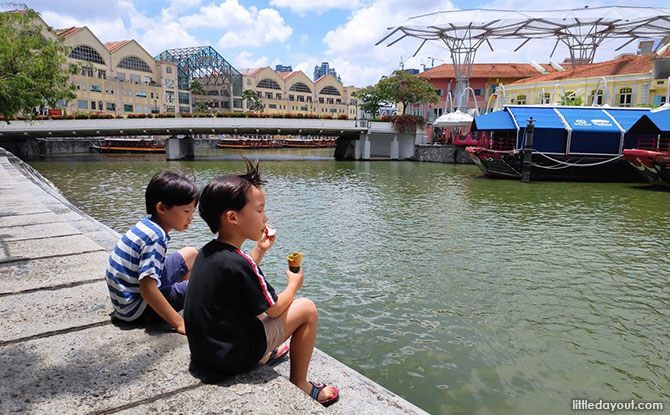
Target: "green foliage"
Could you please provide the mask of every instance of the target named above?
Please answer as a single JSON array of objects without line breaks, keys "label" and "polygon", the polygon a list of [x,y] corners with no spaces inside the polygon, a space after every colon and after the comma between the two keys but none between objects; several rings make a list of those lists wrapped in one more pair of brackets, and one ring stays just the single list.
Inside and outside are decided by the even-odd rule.
[{"label": "green foliage", "polygon": [[[567,101],[567,105],[570,106],[581,106],[583,105],[582,96],[578,96],[574,98],[568,98]],[[561,105],[565,105],[566,101],[565,97],[566,96],[562,95],[559,97],[559,101],[558,104]]]},{"label": "green foliage", "polygon": [[206,93],[205,89],[204,88],[201,83],[197,80],[192,80],[190,86],[190,90],[192,94],[199,95],[205,95]]},{"label": "green foliage", "polygon": [[43,27],[39,22],[37,13],[29,8],[18,13],[12,12],[0,13],[0,113],[6,121],[15,114],[34,115],[35,109],[46,104],[55,108],[58,100],[63,99],[70,100],[75,98],[75,87],[68,79],[68,72],[77,68],[65,70],[63,66],[69,50],[58,37],[54,40],[47,37],[44,32],[52,30]]},{"label": "green foliage", "polygon": [[195,106],[195,111],[198,112],[209,112],[209,108],[207,104],[203,102],[197,102]]},{"label": "green foliage", "polygon": [[247,105],[249,110],[255,112],[263,112],[264,106],[260,99],[257,95],[255,91],[250,89],[243,90],[242,97],[243,99],[247,100]]},{"label": "green foliage", "polygon": [[380,90],[377,85],[373,85],[361,89],[353,94],[354,96],[360,100],[362,109],[367,113],[371,113],[373,118],[376,118],[378,115],[380,107],[385,104],[386,98],[382,94]]},{"label": "green foliage", "polygon": [[403,114],[407,114],[408,104],[416,102],[438,104],[439,98],[434,87],[425,79],[406,72],[397,70],[389,77],[384,77],[378,82],[376,86],[379,90],[381,96],[393,102],[398,102],[403,104]]}]

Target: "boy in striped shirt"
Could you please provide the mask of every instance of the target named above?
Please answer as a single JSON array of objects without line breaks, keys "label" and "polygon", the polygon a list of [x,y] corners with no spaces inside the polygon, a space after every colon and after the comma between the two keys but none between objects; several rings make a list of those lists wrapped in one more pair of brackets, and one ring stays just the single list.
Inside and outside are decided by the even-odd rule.
[{"label": "boy in striped shirt", "polygon": [[114,308],[113,318],[128,322],[154,323],[163,320],[172,326],[178,333],[185,335],[184,321],[178,311],[182,310],[191,269],[198,250],[189,246],[166,256],[170,230],[185,231],[192,221],[198,200],[198,190],[196,185],[181,172],[165,170],[154,175],[146,188],[145,197],[147,216],[130,228],[117,244],[110,255],[106,271],[106,279],[112,304]]}]

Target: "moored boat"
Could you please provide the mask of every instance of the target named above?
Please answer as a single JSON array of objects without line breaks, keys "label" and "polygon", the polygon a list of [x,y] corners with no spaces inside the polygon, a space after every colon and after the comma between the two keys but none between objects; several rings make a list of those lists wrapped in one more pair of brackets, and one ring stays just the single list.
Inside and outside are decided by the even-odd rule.
[{"label": "moored boat", "polygon": [[98,143],[91,145],[92,150],[102,153],[165,153],[165,144],[153,139],[122,139],[107,139],[103,140]]},{"label": "moored boat", "polygon": [[630,129],[631,133],[638,136],[638,142],[636,148],[623,150],[623,154],[626,160],[635,168],[638,173],[653,185],[670,188],[670,111],[664,109],[663,111],[653,112],[640,118]]},{"label": "moored boat", "polygon": [[531,150],[532,154],[529,166],[531,179],[536,180],[592,181],[641,181],[641,177],[623,157],[623,150],[635,148],[636,138],[628,132],[631,127],[643,115],[651,113],[649,108],[575,107],[570,106],[507,106],[503,110],[476,117],[471,128],[479,135],[487,137],[484,143],[466,148],[467,153],[488,177],[510,178],[521,179],[523,169],[523,153],[526,142],[526,128],[531,118],[534,126],[534,137]]}]

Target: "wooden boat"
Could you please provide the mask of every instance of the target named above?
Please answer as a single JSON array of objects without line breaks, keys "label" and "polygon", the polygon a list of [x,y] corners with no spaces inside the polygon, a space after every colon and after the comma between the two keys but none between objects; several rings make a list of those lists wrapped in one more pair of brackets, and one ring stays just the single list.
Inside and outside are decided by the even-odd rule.
[{"label": "wooden boat", "polygon": [[92,150],[102,153],[165,153],[165,144],[153,139],[106,139],[98,143],[90,146]]},{"label": "wooden boat", "polygon": [[653,112],[640,118],[630,129],[631,133],[638,136],[638,140],[636,148],[632,149],[625,149],[623,152],[624,157],[636,170],[641,176],[654,185],[670,188],[670,110],[661,110],[663,111]]},{"label": "wooden boat", "polygon": [[644,115],[650,113],[650,108],[574,107],[570,106],[507,106],[503,110],[475,117],[471,130],[487,137],[481,145],[465,147],[469,156],[488,177],[521,179],[522,173],[522,159],[526,136],[526,129],[529,119],[533,119],[534,133],[531,161],[531,180],[596,181],[641,181],[640,176],[623,157],[623,150],[635,148],[636,139],[628,132],[632,125]]},{"label": "wooden boat", "polygon": [[266,139],[252,138],[240,137],[238,138],[223,138],[217,143],[217,147],[221,148],[244,149],[256,149],[277,148],[284,147],[283,140],[273,139]]}]

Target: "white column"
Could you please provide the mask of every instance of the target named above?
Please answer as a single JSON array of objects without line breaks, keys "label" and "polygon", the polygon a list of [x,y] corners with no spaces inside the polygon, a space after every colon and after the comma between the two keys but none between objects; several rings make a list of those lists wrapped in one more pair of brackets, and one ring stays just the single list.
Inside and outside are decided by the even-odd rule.
[{"label": "white column", "polygon": [[368,132],[365,136],[363,143],[362,153],[361,158],[364,160],[369,160],[370,158],[371,145],[370,140],[370,135]]},{"label": "white column", "polygon": [[360,160],[361,158],[362,147],[363,145],[365,133],[360,133],[359,139],[355,141],[355,151],[354,156],[355,160]]},{"label": "white column", "polygon": [[175,137],[170,137],[166,142],[166,160],[180,160],[184,158],[182,151],[182,147],[181,143],[179,139]]},{"label": "white column", "polygon": [[393,139],[390,145],[390,158],[393,160],[398,160],[399,158],[399,147],[398,134],[394,134]]}]

